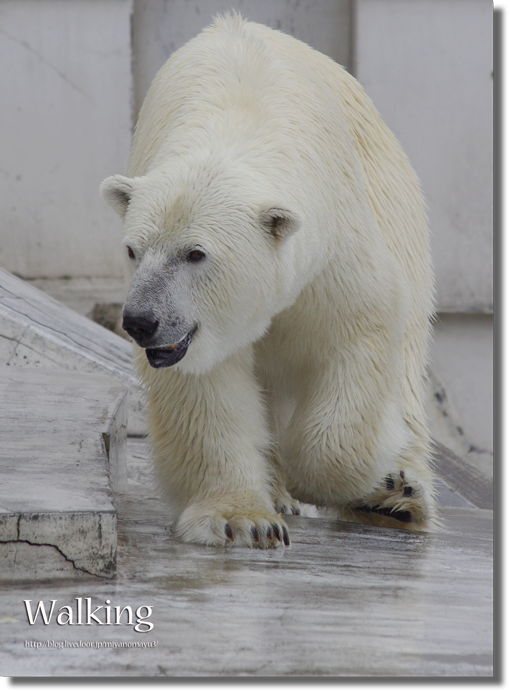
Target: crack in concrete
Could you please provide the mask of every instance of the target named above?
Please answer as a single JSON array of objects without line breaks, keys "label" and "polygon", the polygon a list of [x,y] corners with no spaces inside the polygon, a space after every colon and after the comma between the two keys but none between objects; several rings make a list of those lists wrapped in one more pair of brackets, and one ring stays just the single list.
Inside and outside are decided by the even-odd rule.
[{"label": "crack in concrete", "polygon": [[94,103],[90,96],[76,85],[73,81],[68,78],[67,75],[60,70],[43,57],[39,52],[30,46],[27,42],[12,35],[0,28],[0,32],[9,39],[25,48],[29,52],[37,57],[40,61],[42,63],[46,65],[51,69],[64,81],[79,93],[87,99],[90,103],[94,104]]},{"label": "crack in concrete", "polygon": [[[64,367],[62,364],[62,360],[57,360],[49,356],[47,351],[35,349],[33,345],[28,342],[22,341],[23,337],[30,328],[27,326],[24,331],[12,353],[10,355],[7,364],[9,364],[11,359],[16,356],[16,353],[19,346],[22,346],[33,353],[33,354],[41,359],[48,361],[60,367]],[[15,341],[17,340],[11,337],[10,341]],[[0,337],[4,337],[1,333]],[[23,363],[20,367],[24,365]]]},{"label": "crack in concrete", "polygon": [[22,515],[18,515],[17,522],[17,536],[16,540],[0,540],[1,545],[24,543],[36,547],[38,546],[54,548],[67,562],[71,563],[74,569],[94,577],[99,577],[102,575],[95,574],[84,568],[77,566],[74,560],[70,558],[56,545],[48,543],[37,543],[24,539],[20,539],[21,527],[21,523]]},{"label": "crack in concrete", "polygon": [[91,576],[96,577],[105,576],[96,574],[82,567],[77,566],[74,560],[65,555],[65,554],[57,545],[46,543],[37,543],[24,539],[19,539],[21,517],[18,518],[18,536],[16,540],[0,540],[1,545],[13,544],[13,545],[21,543],[36,547],[49,547],[54,549],[68,562],[72,564],[73,568]]},{"label": "crack in concrete", "polygon": [[25,327],[22,332],[20,336],[16,337],[10,337],[0,333],[0,338],[10,341],[14,342],[16,344],[13,350],[6,361],[9,363],[16,353],[17,349],[20,345],[25,334],[28,328],[29,327]]}]

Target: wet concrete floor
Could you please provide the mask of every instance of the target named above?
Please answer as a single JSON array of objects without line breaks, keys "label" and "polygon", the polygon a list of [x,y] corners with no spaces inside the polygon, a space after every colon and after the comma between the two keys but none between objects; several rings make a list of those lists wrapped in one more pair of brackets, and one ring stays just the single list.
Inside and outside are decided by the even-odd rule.
[{"label": "wet concrete floor", "polygon": [[[128,492],[119,499],[118,577],[113,580],[57,581],[8,585],[0,589],[1,675],[14,676],[419,676],[478,677],[492,675],[492,511],[476,509],[443,507],[444,531],[433,535],[336,522],[323,518],[289,517],[292,547],[273,550],[215,549],[179,543],[170,532],[167,510],[152,488],[145,441],[129,440],[130,479]],[[88,597],[99,621],[106,621],[106,603],[109,599],[111,622],[115,622],[115,606],[132,606],[134,624],[68,624],[56,624],[57,610],[67,605],[75,622],[79,602],[84,622]],[[30,600],[33,610],[41,599],[49,611],[51,598],[56,601],[51,622],[44,626],[39,615],[34,625],[28,623],[23,600]],[[135,631],[137,608],[148,605],[153,610],[139,610],[140,620],[154,624],[146,633]],[[120,620],[125,623],[128,610]]]}]

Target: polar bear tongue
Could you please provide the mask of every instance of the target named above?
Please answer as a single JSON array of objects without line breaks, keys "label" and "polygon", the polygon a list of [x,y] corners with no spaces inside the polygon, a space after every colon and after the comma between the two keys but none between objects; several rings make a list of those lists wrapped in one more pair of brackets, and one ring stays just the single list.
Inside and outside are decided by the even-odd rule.
[{"label": "polar bear tongue", "polygon": [[146,354],[150,365],[154,368],[162,368],[169,367],[177,363],[185,356],[194,334],[196,330],[196,325],[175,344],[159,348],[146,349]]}]

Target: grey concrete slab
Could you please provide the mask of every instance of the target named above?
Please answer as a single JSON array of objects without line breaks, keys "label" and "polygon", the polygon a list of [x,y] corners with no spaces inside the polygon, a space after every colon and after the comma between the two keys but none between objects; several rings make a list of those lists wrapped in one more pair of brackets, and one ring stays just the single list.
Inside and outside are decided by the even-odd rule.
[{"label": "grey concrete slab", "polygon": [[440,478],[436,478],[435,482],[436,490],[436,503],[441,506],[454,507],[475,508],[475,505],[467,500],[451,488]]},{"label": "grey concrete slab", "polygon": [[[98,579],[79,585],[74,581],[14,585],[0,593],[0,608],[8,624],[0,657],[0,674],[12,676],[409,676],[492,676],[492,511],[443,507],[444,532],[427,534],[330,521],[323,518],[288,517],[292,546],[273,550],[215,549],[180,543],[171,533],[167,508],[154,491],[145,442],[129,440],[129,488],[117,501],[119,512],[118,575],[114,582]],[[65,625],[36,623],[29,626],[23,600],[55,602],[56,609],[68,604],[77,610],[77,598],[88,598],[94,606],[152,606],[147,620],[155,626],[145,634],[136,632],[133,625]]]},{"label": "grey concrete slab", "polygon": [[433,448],[433,460],[435,471],[446,484],[450,488],[464,498],[475,507],[483,509],[493,509],[493,481],[479,470],[468,463],[443,445],[436,441]]},{"label": "grey concrete slab", "polygon": [[145,394],[139,386],[134,368],[131,345],[127,341],[98,325],[29,284],[0,269],[0,364],[19,367],[38,367],[103,374],[114,378],[129,389],[129,418],[130,434],[141,434],[145,433]]},{"label": "grey concrete slab", "polygon": [[127,484],[126,460],[127,390],[111,378],[98,375],[73,373],[62,370],[0,367],[0,475],[0,580],[37,579],[90,575],[113,576],[115,572],[117,535],[117,515],[113,500],[113,491],[122,492]]},{"label": "grey concrete slab", "polygon": [[56,300],[66,305],[83,316],[90,317],[96,304],[113,303],[123,303],[127,292],[126,285],[122,278],[86,277],[65,277],[67,278],[53,279],[41,278],[28,280],[27,283],[46,293]]}]

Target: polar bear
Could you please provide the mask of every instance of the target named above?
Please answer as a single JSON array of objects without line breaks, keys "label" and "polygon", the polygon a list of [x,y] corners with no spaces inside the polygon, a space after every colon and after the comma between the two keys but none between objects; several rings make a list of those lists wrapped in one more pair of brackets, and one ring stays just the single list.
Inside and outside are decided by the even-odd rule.
[{"label": "polar bear", "polygon": [[222,17],[170,57],[152,82],[137,122],[128,174],[108,177],[100,188],[105,199],[123,216],[130,285],[123,313],[124,327],[134,340],[136,365],[148,391],[148,425],[157,477],[175,515],[174,530],[182,540],[215,546],[236,545],[267,548],[291,543],[283,514],[299,514],[302,502],[331,509],[340,519],[428,531],[435,521],[429,435],[423,405],[433,288],[427,220],[417,178],[403,152],[357,81],[335,62],[288,35],[248,21],[235,14]]}]

